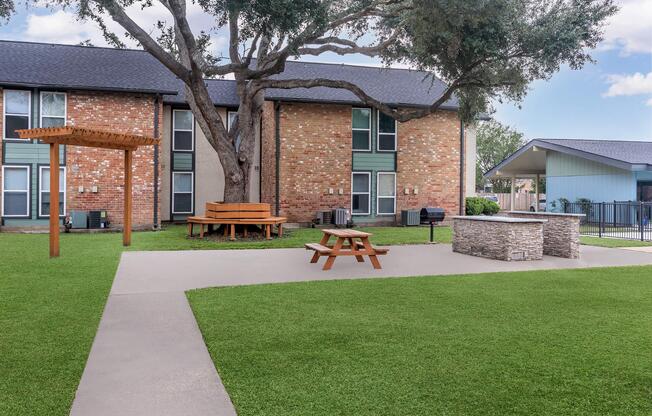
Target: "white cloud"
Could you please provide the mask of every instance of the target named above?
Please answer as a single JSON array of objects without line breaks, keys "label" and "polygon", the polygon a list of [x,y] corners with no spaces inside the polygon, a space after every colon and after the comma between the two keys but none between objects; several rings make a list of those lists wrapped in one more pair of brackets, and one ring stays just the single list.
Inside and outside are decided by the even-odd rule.
[{"label": "white cloud", "polygon": [[646,105],[652,107],[652,98],[651,98],[646,101]]},{"label": "white cloud", "polygon": [[73,44],[89,39],[95,44],[105,44],[100,33],[92,23],[88,22],[81,22],[76,19],[74,14],[63,10],[59,10],[53,13],[44,15],[31,14],[27,16],[25,35],[26,40],[34,41],[58,43]]},{"label": "white cloud", "polygon": [[620,49],[624,55],[635,53],[652,53],[652,0],[621,0],[617,2],[620,9],[617,14],[610,18],[605,28],[604,35],[605,39],[601,47],[605,49]]},{"label": "white cloud", "polygon": [[607,97],[641,95],[652,94],[652,72],[650,72],[646,75],[638,72],[630,75],[609,75],[607,81],[610,85],[609,89],[603,95]]}]

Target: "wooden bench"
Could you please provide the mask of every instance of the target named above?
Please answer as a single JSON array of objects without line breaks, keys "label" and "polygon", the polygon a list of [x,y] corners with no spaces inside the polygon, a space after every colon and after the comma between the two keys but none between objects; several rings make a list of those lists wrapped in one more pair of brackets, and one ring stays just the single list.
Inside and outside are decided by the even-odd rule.
[{"label": "wooden bench", "polygon": [[[225,237],[230,231],[230,239],[235,240],[236,225],[260,225],[264,227],[266,238],[271,240],[271,229],[273,225],[277,225],[277,233],[280,238],[282,235],[282,224],[288,221],[285,217],[275,217],[271,216],[270,204],[262,203],[232,203],[210,202],[206,204],[205,216],[192,216],[187,218],[188,226],[188,234],[192,237],[194,224],[200,225],[200,238],[204,237],[204,227],[207,226],[210,230],[213,225],[226,225],[224,232]],[[247,238],[247,227],[244,227],[243,234]]]},{"label": "wooden bench", "polygon": [[[374,250],[377,255],[384,255],[388,253],[389,249],[390,248],[372,245],[372,249]],[[359,249],[363,249],[365,244],[360,241],[358,241],[357,240],[356,245]]]},{"label": "wooden bench", "polygon": [[[381,265],[376,256],[388,254],[389,248],[373,246],[369,241],[370,233],[355,230],[345,229],[324,229],[322,240],[318,243],[305,243],[305,249],[315,251],[309,263],[317,263],[320,257],[329,257],[323,267],[323,270],[330,270],[335,260],[339,256],[354,256],[358,262],[364,262],[364,256],[367,256],[375,269],[381,269]],[[337,241],[333,244],[328,244],[330,237],[335,237]]]}]

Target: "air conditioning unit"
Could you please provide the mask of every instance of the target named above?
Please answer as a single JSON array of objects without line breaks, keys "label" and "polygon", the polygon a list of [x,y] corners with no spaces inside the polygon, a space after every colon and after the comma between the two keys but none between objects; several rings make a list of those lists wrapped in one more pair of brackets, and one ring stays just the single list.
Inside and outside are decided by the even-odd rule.
[{"label": "air conditioning unit", "polygon": [[401,210],[401,226],[416,226],[420,225],[420,210]]},{"label": "air conditioning unit", "polygon": [[349,216],[348,210],[344,208],[337,208],[332,211],[332,219],[333,223],[337,226],[347,226],[348,222]]},{"label": "air conditioning unit", "polygon": [[84,229],[88,228],[88,213],[84,211],[71,211],[71,224],[73,229]]},{"label": "air conditioning unit", "polygon": [[88,221],[88,228],[94,229],[101,228],[108,228],[109,224],[107,211],[90,211]]},{"label": "air conditioning unit", "polygon": [[333,213],[330,209],[325,211],[318,211],[317,214],[317,223],[320,225],[324,225],[333,223],[332,222]]}]

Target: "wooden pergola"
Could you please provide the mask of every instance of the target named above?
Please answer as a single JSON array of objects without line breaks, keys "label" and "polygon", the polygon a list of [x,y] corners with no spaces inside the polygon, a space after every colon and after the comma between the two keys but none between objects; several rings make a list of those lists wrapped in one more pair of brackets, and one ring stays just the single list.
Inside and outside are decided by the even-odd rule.
[{"label": "wooden pergola", "polygon": [[115,133],[98,130],[67,126],[65,127],[37,128],[25,130],[18,130],[19,137],[23,139],[38,139],[50,145],[50,213],[49,217],[50,237],[50,257],[59,257],[59,234],[60,230],[59,217],[59,144],[119,150],[124,150],[124,217],[123,244],[128,247],[131,242],[132,198],[132,187],[133,175],[132,171],[133,153],[139,146],[147,146],[159,144],[159,139],[143,136]]}]

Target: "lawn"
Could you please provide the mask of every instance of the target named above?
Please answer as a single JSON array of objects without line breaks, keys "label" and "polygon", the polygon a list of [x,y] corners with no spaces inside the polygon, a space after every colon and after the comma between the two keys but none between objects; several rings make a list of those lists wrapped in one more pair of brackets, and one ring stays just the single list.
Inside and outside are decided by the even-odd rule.
[{"label": "lawn", "polygon": [[187,294],[210,352],[240,416],[267,415],[652,415],[652,267],[545,271],[462,276],[332,281],[194,290]]},{"label": "lawn", "polygon": [[590,236],[581,236],[580,239],[581,244],[588,245],[604,247],[612,248],[625,247],[635,247],[652,246],[652,242],[647,241],[633,240],[620,239],[612,238],[602,238]]},{"label": "lawn", "polygon": [[[122,249],[121,234],[61,234],[61,258],[48,259],[48,234],[20,234],[0,233],[0,347],[0,415],[67,415],[84,367],[113,279]],[[313,229],[290,230],[284,238],[272,240],[240,240],[235,242],[187,239],[185,226],[171,226],[160,232],[137,232],[132,235],[133,244],[130,250],[160,250],[301,247],[306,241],[319,241],[320,231]],[[369,228],[374,234],[373,241],[378,244],[424,243],[428,238],[428,228]],[[438,241],[450,241],[450,228],[442,227],[437,229]]]}]

